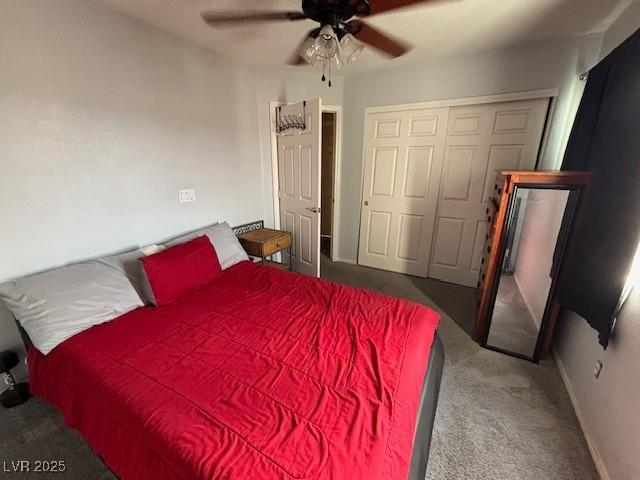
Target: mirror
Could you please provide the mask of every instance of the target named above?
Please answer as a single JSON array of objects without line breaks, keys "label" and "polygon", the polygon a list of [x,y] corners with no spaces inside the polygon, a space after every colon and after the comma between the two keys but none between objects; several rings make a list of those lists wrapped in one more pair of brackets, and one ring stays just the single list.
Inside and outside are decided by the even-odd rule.
[{"label": "mirror", "polygon": [[569,188],[541,186],[516,186],[511,198],[505,226],[502,259],[496,278],[495,299],[486,343],[487,347],[523,358],[537,361],[538,346],[550,305],[549,299],[557,276],[558,263],[566,242],[568,228],[573,218],[576,191]]}]

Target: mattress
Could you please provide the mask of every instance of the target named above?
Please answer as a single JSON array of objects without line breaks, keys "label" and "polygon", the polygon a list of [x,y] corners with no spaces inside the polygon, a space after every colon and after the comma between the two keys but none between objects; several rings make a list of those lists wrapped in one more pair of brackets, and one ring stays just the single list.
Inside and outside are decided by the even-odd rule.
[{"label": "mattress", "polygon": [[122,479],[365,479],[404,480],[408,478],[417,423],[427,365],[439,319],[438,313],[418,304],[309,277],[244,262],[229,269],[205,287],[169,305],[159,308],[143,307],[106,324],[98,325],[69,339],[45,357],[32,348],[29,352],[31,390],[59,408],[68,427],[77,429],[111,469]]}]

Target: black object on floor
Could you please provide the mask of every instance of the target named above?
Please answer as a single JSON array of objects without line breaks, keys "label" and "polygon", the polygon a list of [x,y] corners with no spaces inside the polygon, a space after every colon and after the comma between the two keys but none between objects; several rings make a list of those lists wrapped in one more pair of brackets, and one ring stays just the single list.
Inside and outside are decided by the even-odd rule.
[{"label": "black object on floor", "polygon": [[5,408],[9,408],[21,404],[29,398],[29,387],[28,383],[16,383],[14,378],[10,370],[19,364],[19,359],[16,353],[9,351],[0,352],[0,371],[4,376],[4,381],[10,387],[0,394],[0,402]]}]

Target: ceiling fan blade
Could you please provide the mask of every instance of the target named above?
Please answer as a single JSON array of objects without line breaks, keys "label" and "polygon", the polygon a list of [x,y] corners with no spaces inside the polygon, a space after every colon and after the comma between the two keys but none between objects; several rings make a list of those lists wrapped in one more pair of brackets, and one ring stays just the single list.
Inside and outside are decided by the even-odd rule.
[{"label": "ceiling fan blade", "polygon": [[263,11],[261,12],[204,12],[200,15],[206,23],[211,26],[232,26],[237,24],[246,23],[281,21],[296,21],[308,18],[304,13],[296,11]]},{"label": "ceiling fan blade", "polygon": [[345,25],[347,31],[353,35],[359,40],[371,46],[392,57],[398,57],[403,55],[412,49],[410,45],[393,38],[374,27],[360,20],[354,20]]},{"label": "ceiling fan blade", "polygon": [[369,4],[370,6],[368,14],[361,14],[357,16],[367,16],[374,15],[402,8],[420,4],[433,3],[438,2],[442,0],[369,0]]}]

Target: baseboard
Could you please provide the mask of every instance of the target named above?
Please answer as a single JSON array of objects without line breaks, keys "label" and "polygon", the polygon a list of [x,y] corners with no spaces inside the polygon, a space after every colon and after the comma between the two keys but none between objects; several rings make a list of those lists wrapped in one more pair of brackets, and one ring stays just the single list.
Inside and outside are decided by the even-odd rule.
[{"label": "baseboard", "polygon": [[353,265],[357,265],[357,261],[354,259],[350,259],[346,258],[336,257],[334,261],[339,262],[345,263]]},{"label": "baseboard", "polygon": [[514,272],[513,277],[520,294],[526,306],[530,316],[530,320],[535,330],[538,331],[540,328],[540,324],[534,312],[533,308],[520,285],[518,278]]},{"label": "baseboard", "polygon": [[569,396],[580,425],[597,471],[601,479],[602,480],[610,480],[610,478],[599,451],[593,439],[590,434],[585,420],[579,407],[575,393],[569,379],[568,375],[564,366],[558,355],[557,356],[554,350],[553,356]]}]

